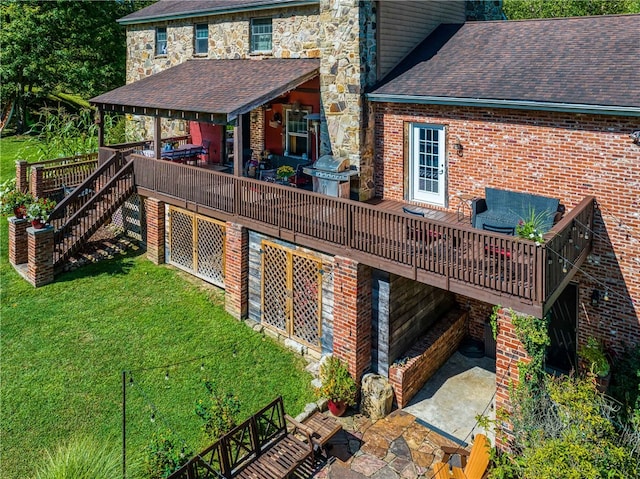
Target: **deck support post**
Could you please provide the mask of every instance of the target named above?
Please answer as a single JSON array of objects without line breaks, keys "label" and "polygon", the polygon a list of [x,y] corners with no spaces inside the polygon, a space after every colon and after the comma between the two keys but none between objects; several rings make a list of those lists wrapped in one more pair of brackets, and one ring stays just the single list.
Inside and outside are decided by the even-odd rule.
[{"label": "deck support post", "polygon": [[166,229],[165,222],[165,203],[154,198],[148,198],[145,202],[145,211],[147,223],[147,257],[155,264],[165,264],[165,234]]},{"label": "deck support post", "polygon": [[226,226],[225,241],[225,310],[237,319],[241,319],[246,317],[248,313],[248,296],[249,264],[248,259],[249,245],[248,230],[240,225],[232,222],[227,222]]},{"label": "deck support post", "polygon": [[27,280],[35,287],[39,287],[53,282],[54,278],[53,258],[54,230],[53,226],[46,226],[38,230],[32,227],[27,228],[28,242],[28,259]]},{"label": "deck support post", "polygon": [[[519,379],[519,363],[531,361],[516,333],[512,318],[512,314],[520,314],[508,308],[503,307],[497,311],[498,331],[496,342],[496,386],[495,409],[511,410],[512,406],[508,390],[513,386],[517,386]],[[503,421],[499,425],[496,434],[496,447],[503,450],[507,449],[509,443],[513,437],[513,424]]]},{"label": "deck support post", "polygon": [[238,177],[242,176],[244,158],[243,157],[243,151],[244,147],[242,139],[243,137],[243,129],[242,125],[243,121],[243,115],[241,114],[237,116],[236,123],[234,127],[234,164],[233,168],[234,172],[234,176]]},{"label": "deck support post", "polygon": [[347,363],[349,367],[349,371],[359,386],[362,375],[371,367],[371,349],[372,293],[372,271],[371,267],[348,258],[335,256],[334,273],[334,295],[336,299],[333,310],[334,323],[333,346],[333,354]]}]

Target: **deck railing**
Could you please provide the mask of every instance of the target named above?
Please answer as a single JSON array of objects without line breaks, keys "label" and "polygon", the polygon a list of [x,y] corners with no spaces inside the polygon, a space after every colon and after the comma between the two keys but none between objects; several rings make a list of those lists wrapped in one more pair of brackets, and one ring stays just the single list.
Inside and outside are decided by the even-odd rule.
[{"label": "deck railing", "polygon": [[[24,180],[29,184],[29,190],[35,196],[40,197],[57,196],[62,197],[62,189],[66,186],[74,186],[81,183],[95,169],[99,155],[96,153],[78,155],[71,157],[61,158],[26,164],[26,169],[22,172],[25,176]],[[35,169],[37,175],[34,182],[33,173]]]},{"label": "deck railing", "polygon": [[136,185],[148,190],[237,217],[241,222],[264,225],[287,233],[286,237],[322,243],[326,251],[353,255],[373,266],[385,265],[389,271],[417,278],[429,278],[431,283],[446,289],[464,292],[471,287],[489,292],[488,300],[502,295],[539,305],[545,302],[575,271],[576,267],[590,249],[591,241],[586,229],[577,226],[592,224],[594,198],[587,198],[575,208],[546,235],[546,243],[537,247],[533,242],[477,229],[471,227],[381,210],[372,205],[324,195],[270,183],[133,155]]}]

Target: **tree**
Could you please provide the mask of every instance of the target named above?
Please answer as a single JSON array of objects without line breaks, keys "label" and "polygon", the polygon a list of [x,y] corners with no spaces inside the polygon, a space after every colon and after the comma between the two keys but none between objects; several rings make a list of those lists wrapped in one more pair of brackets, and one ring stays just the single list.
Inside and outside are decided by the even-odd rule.
[{"label": "tree", "polygon": [[27,103],[37,96],[44,96],[56,90],[69,91],[88,98],[122,85],[125,81],[126,51],[126,31],[115,21],[151,2],[115,0],[101,2],[81,1],[27,1],[5,0],[0,2],[0,12],[2,23],[0,31],[0,82],[2,86],[2,103],[15,98],[19,120],[19,130],[26,127]]},{"label": "tree", "polygon": [[557,0],[553,1],[549,0],[503,0],[503,10],[508,20],[562,17],[582,16],[616,14],[635,13],[640,13],[640,0]]}]

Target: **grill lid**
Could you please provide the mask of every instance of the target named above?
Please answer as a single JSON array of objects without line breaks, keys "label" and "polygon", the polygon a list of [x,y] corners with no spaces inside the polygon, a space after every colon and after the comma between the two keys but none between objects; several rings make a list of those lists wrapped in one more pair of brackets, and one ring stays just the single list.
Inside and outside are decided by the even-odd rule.
[{"label": "grill lid", "polygon": [[314,163],[313,168],[317,170],[323,170],[333,172],[341,172],[349,169],[349,159],[338,159],[331,155],[323,155]]}]

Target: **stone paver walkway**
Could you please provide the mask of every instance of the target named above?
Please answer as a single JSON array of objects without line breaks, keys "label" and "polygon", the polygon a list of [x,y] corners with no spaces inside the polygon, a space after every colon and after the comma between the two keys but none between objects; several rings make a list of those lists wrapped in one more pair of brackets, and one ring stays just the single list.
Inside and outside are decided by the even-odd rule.
[{"label": "stone paver walkway", "polygon": [[431,466],[442,458],[441,445],[457,446],[457,444],[420,424],[414,416],[401,410],[396,410],[383,419],[373,423],[364,416],[358,415],[337,418],[343,426],[343,430],[330,441],[330,457],[328,463],[314,476],[319,479],[412,479],[431,478],[433,474]]}]

